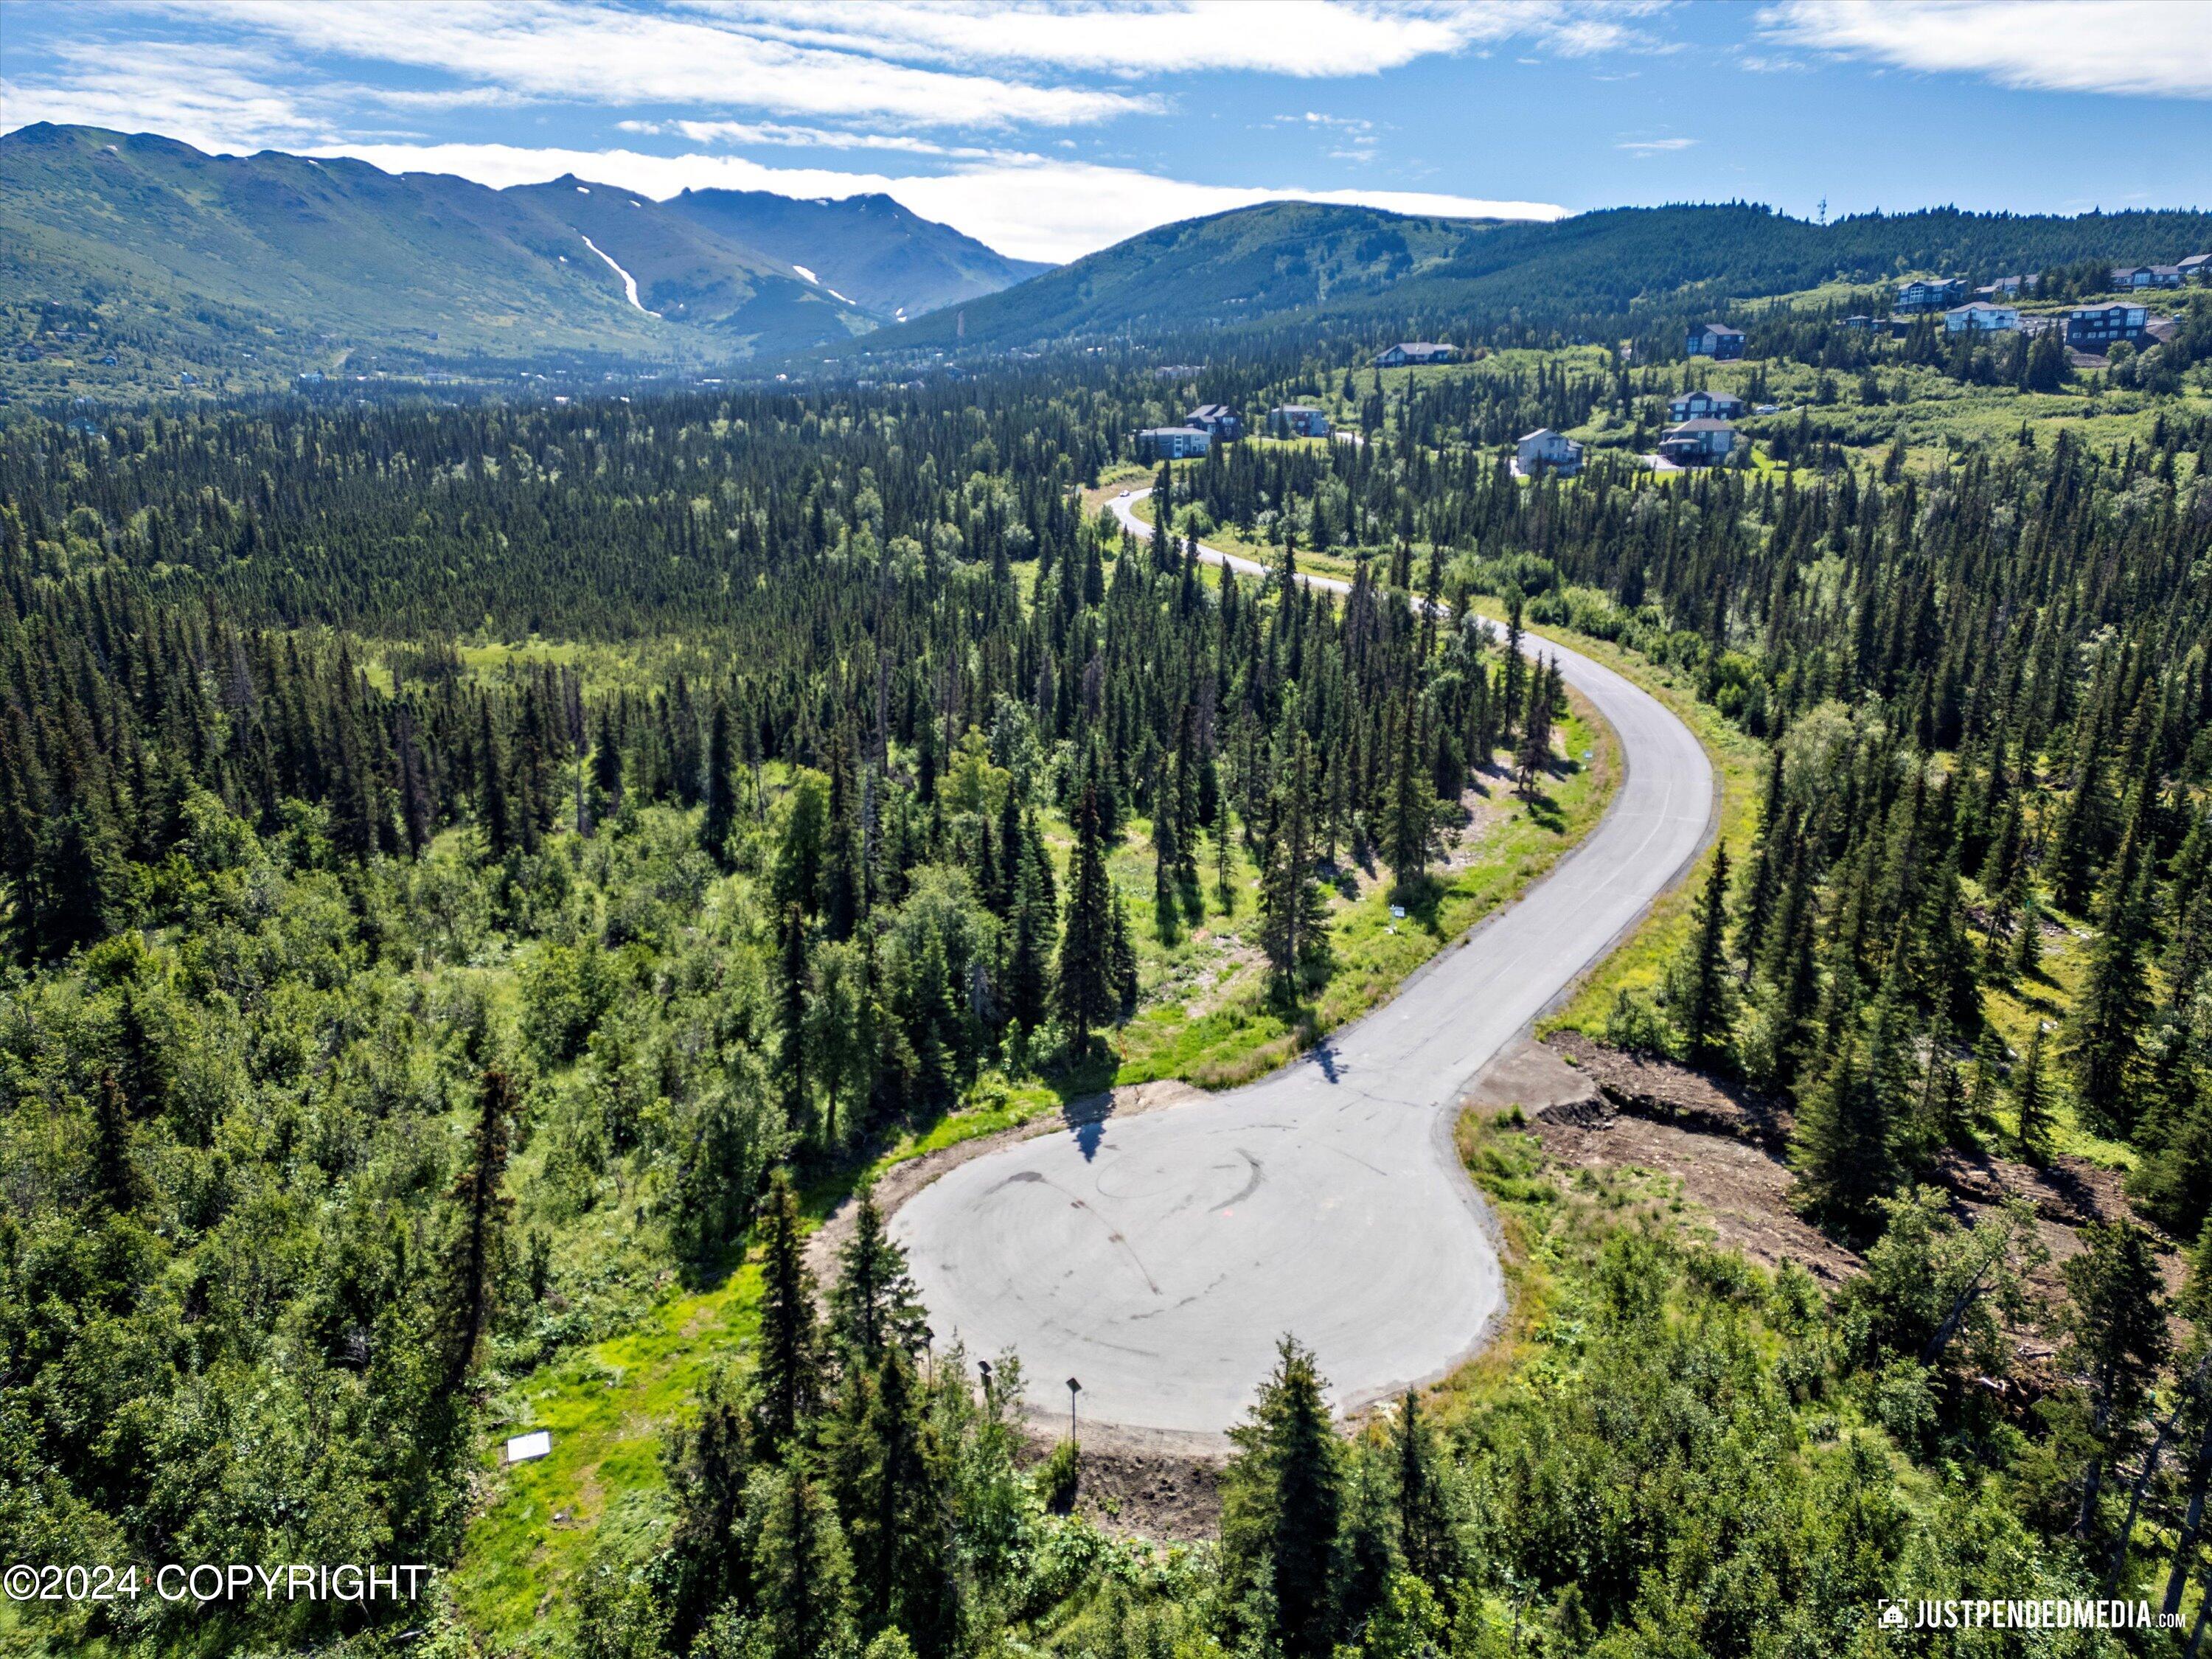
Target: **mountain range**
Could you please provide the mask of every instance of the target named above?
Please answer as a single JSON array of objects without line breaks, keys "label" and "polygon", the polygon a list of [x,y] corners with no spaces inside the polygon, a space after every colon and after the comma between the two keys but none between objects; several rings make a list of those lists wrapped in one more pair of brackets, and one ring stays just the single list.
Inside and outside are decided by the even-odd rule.
[{"label": "mountain range", "polygon": [[719,372],[723,365],[917,362],[1079,342],[1137,342],[1183,350],[1276,329],[1341,325],[1367,336],[1453,337],[1474,327],[1590,337],[1651,330],[1736,301],[1925,271],[1988,277],[2092,260],[2168,263],[2212,245],[2212,215],[2166,210],[2057,217],[1929,210],[1814,224],[1747,203],[1606,210],[1547,223],[1411,216],[1355,206],[1280,201],[1159,227],[1056,269],[1011,258],[883,195],[801,201],[763,192],[691,190],[667,200],[573,176],[500,191],[446,174],[390,173],[356,160],[286,155],[211,155],[161,137],[40,124],[0,137],[0,393],[127,395],[194,378],[209,388],[266,389],[303,372]]},{"label": "mountain range", "polygon": [[[883,196],[800,202],[757,192],[691,191],[670,202],[575,177],[500,190],[443,174],[387,173],[357,160],[287,155],[214,155],[159,136],[40,123],[0,137],[0,311],[61,311],[89,334],[246,374],[245,363],[485,364],[551,360],[586,363],[719,363],[812,348],[991,292],[1047,268],[1004,256]],[[19,362],[26,317],[10,318]]]}]

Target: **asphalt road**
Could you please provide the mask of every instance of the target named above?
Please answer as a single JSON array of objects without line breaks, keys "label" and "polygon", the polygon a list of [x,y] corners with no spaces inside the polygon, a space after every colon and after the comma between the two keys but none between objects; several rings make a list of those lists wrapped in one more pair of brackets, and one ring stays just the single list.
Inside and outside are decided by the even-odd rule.
[{"label": "asphalt road", "polygon": [[[1478,1346],[1503,1301],[1502,1274],[1482,1205],[1452,1149],[1453,1106],[1473,1076],[1627,929],[1698,854],[1714,809],[1713,775],[1698,740],[1662,704],[1616,673],[1576,653],[1532,640],[1620,734],[1627,775],[1600,825],[1537,886],[1428,963],[1389,1003],[1336,1033],[1305,1059],[1257,1083],[1198,1102],[1025,1141],[951,1170],[893,1216],[940,1340],[957,1337],[977,1357],[1018,1351],[1033,1407],[1065,1413],[1068,1376],[1079,1378],[1085,1419],[1173,1431],[1219,1431],[1242,1418],[1286,1332],[1312,1347],[1340,1411],[1440,1375]],[[1252,570],[1252,562],[1206,550],[1212,560]],[[1115,510],[1143,533],[1125,496]]]}]

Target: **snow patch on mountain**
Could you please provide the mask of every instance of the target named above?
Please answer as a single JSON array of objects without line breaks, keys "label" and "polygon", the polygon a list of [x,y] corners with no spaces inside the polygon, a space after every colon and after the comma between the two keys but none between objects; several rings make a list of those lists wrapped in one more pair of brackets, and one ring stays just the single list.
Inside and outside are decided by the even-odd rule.
[{"label": "snow patch on mountain", "polygon": [[802,264],[793,263],[792,269],[810,283],[819,286],[819,279],[812,270]]},{"label": "snow patch on mountain", "polygon": [[628,301],[635,308],[646,314],[658,317],[659,313],[650,311],[641,304],[635,279],[611,256],[595,244],[589,236],[579,232],[580,236],[587,248],[603,260],[621,279]]}]

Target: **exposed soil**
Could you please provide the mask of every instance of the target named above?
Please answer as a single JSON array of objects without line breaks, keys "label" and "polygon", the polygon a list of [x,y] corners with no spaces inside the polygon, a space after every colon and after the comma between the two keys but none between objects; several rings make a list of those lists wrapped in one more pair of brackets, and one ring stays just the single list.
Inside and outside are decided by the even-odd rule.
[{"label": "exposed soil", "polygon": [[[1685,1198],[1708,1212],[1719,1240],[1771,1267],[1792,1259],[1831,1285],[1861,1270],[1857,1255],[1807,1224],[1790,1206],[1791,1175],[1784,1160],[1794,1121],[1787,1105],[1670,1061],[1626,1054],[1577,1032],[1559,1032],[1540,1046],[1551,1064],[1526,1053],[1514,1058],[1516,1072],[1479,1094],[1479,1103],[1502,1106],[1514,1082],[1528,1091],[1520,1099],[1547,1151],[1571,1168],[1647,1168],[1679,1179]],[[2051,1263],[2030,1282],[2049,1299],[2062,1293],[2057,1268],[2082,1248],[2078,1228],[2131,1217],[2119,1171],[2063,1154],[2040,1168],[1993,1154],[1948,1149],[1939,1157],[1925,1179],[1950,1195],[1953,1214],[1971,1224],[2008,1199],[2024,1199],[2033,1208]],[[2162,1239],[2161,1264],[2171,1290],[2179,1288],[2183,1270],[2179,1254]],[[2022,1353],[2032,1358],[2039,1344],[2028,1342]]]},{"label": "exposed soil", "polygon": [[[1227,1454],[1148,1441],[1143,1431],[1085,1426],[1079,1434],[1079,1484],[1074,1510],[1111,1534],[1171,1542],[1199,1541],[1218,1536],[1221,1506],[1220,1481]],[[1063,1436],[1048,1433],[1038,1427],[1030,1434],[1024,1465],[1042,1462]]]}]

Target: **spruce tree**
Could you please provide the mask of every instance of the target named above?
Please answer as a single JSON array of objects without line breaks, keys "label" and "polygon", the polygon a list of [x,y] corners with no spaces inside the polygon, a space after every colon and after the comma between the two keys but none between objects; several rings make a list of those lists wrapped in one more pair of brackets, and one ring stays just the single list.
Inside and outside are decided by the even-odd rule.
[{"label": "spruce tree", "polygon": [[1729,865],[1725,845],[1717,845],[1693,915],[1693,929],[1676,971],[1677,987],[1672,1000],[1687,1063],[1701,1068],[1717,1069],[1731,1063],[1735,989],[1726,950],[1727,889]]},{"label": "spruce tree", "polygon": [[1275,830],[1266,853],[1261,893],[1262,920],[1260,939],[1271,969],[1271,981],[1279,996],[1295,1000],[1304,975],[1324,960],[1327,950],[1326,902],[1315,879],[1310,810],[1312,759],[1310,742],[1291,715],[1285,716],[1291,763],[1278,783],[1273,803]]},{"label": "spruce tree", "polygon": [[2116,857],[2085,983],[2073,1012],[2065,1056],[2072,1069],[2077,1102],[2090,1121],[2106,1132],[2124,1135],[2132,1131],[2136,1118],[2140,1034],[2150,1023],[2151,1003],[2146,959],[2150,944],[2151,868],[2132,828]]},{"label": "spruce tree", "polygon": [[746,1592],[748,1569],[740,1524],[753,1460],[746,1394],[735,1372],[725,1364],[712,1370],[700,1390],[696,1419],[677,1426],[663,1458],[675,1515],[667,1554],[672,1577],[668,1595],[673,1651],[684,1652],[717,1606]]},{"label": "spruce tree", "polygon": [[1182,859],[1174,801],[1167,771],[1164,769],[1155,787],[1152,825],[1155,877],[1154,919],[1156,935],[1163,944],[1173,944],[1180,935],[1181,906],[1176,878]]},{"label": "spruce tree", "polygon": [[1460,1562],[1447,1480],[1447,1465],[1434,1433],[1421,1416],[1418,1393],[1409,1388],[1402,1397],[1400,1412],[1390,1424],[1399,1540],[1407,1570],[1433,1589],[1441,1590],[1459,1575]]},{"label": "spruce tree", "polygon": [[623,767],[622,752],[615,726],[613,706],[610,701],[601,703],[592,757],[593,793],[597,800],[597,815],[602,817],[619,816],[623,805]]},{"label": "spruce tree", "polygon": [[730,716],[726,707],[718,697],[713,708],[706,758],[705,802],[700,833],[702,848],[726,872],[732,867],[731,840],[736,823],[736,764]]},{"label": "spruce tree", "polygon": [[2013,1088],[2017,1115],[2016,1146],[2023,1160],[2041,1165],[2050,1155],[2052,1123],[2049,1084],[2044,1074],[2045,1027],[2039,1021]]},{"label": "spruce tree", "polygon": [[757,1516],[750,1567],[755,1604],[745,1659],[822,1659],[850,1652],[854,1644],[850,1558],[842,1527],[829,1496],[811,1476],[801,1462],[762,1477],[757,1492]]},{"label": "spruce tree", "polygon": [[1405,892],[1426,872],[1433,837],[1434,798],[1420,761],[1422,726],[1418,700],[1408,694],[1399,715],[1400,737],[1391,804],[1388,855],[1400,891]]},{"label": "spruce tree", "polygon": [[896,1346],[884,1350],[873,1370],[856,1433],[838,1448],[857,1613],[863,1635],[896,1628],[906,1637],[921,1659],[936,1659],[953,1650],[961,1614],[956,1582],[951,1472],[934,1431],[926,1422],[910,1358]]},{"label": "spruce tree", "polygon": [[840,1250],[840,1274],[830,1297],[829,1334],[862,1365],[872,1369],[892,1347],[911,1355],[927,1346],[930,1333],[918,1293],[908,1272],[905,1251],[887,1236],[872,1183],[862,1189],[856,1200],[852,1233]]},{"label": "spruce tree", "polygon": [[763,1282],[752,1423],[755,1443],[765,1455],[782,1458],[806,1432],[822,1397],[822,1364],[812,1275],[806,1267],[798,1199],[787,1174],[780,1169],[772,1176],[760,1218]]},{"label": "spruce tree", "polygon": [[1247,1632],[1260,1644],[1271,1644],[1288,1659],[1327,1659],[1339,1635],[1334,1585],[1346,1489],[1346,1459],[1311,1353],[1287,1336],[1279,1344],[1279,1361],[1246,1422],[1230,1431],[1237,1449],[1222,1477],[1221,1569],[1224,1587],[1234,1600],[1266,1609],[1268,1628]]},{"label": "spruce tree", "polygon": [[496,1288],[501,1276],[513,1203],[502,1190],[518,1097],[507,1071],[492,1066],[483,1072],[477,1082],[475,1120],[467,1161],[453,1185],[453,1198],[460,1215],[449,1260],[444,1381],[448,1393],[459,1393],[473,1371],[493,1316]]},{"label": "spruce tree", "polygon": [[1869,1231],[1878,1214],[1878,1201],[1895,1188],[1897,1172],[1891,1142],[1891,1102],[1883,1099],[1865,1074],[1855,1035],[1847,1032],[1817,1086],[1800,1110],[1793,1158],[1800,1188],[1810,1210],[1818,1217],[1850,1235]]},{"label": "spruce tree", "polygon": [[1061,1023],[1069,1033],[1073,1054],[1079,1061],[1087,1057],[1092,1033],[1113,1021],[1119,1000],[1113,958],[1113,938],[1118,904],[1106,866],[1104,839],[1099,827],[1095,785],[1086,784],[1073,819],[1074,845],[1068,896],[1056,969],[1055,1006]]},{"label": "spruce tree", "polygon": [[813,1129],[809,1073],[808,1014],[812,986],[807,929],[799,908],[791,904],[783,912],[776,976],[774,1021],[776,1070],[782,1086],[786,1121],[805,1140]]}]

